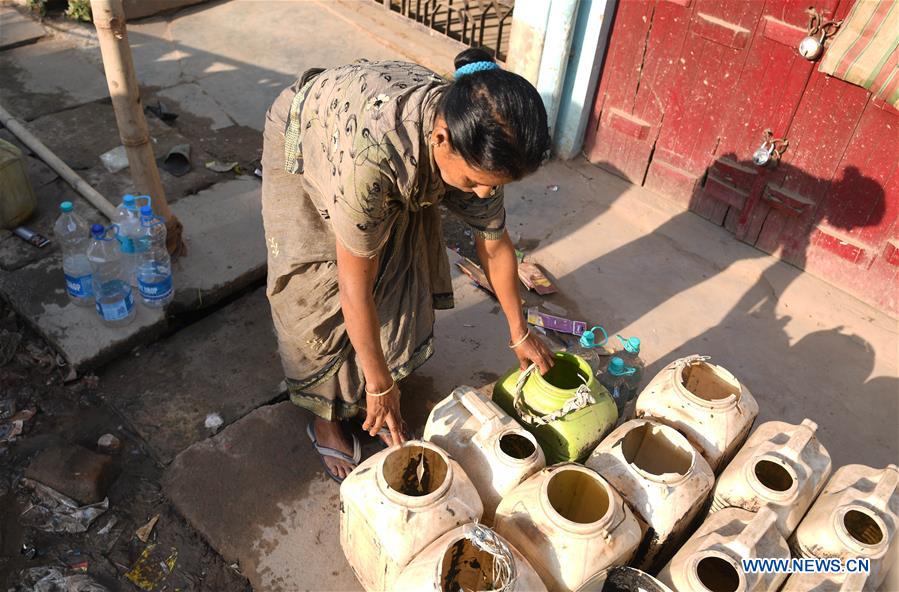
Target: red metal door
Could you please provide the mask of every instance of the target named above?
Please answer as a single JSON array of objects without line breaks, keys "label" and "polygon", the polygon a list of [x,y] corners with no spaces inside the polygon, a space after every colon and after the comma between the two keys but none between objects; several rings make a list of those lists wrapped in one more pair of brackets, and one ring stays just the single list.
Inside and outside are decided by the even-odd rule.
[{"label": "red metal door", "polygon": [[[877,102],[864,89],[818,73],[815,64],[799,56],[795,48],[806,33],[808,0],[769,0],[762,2],[695,0],[658,0],[654,3],[622,2],[614,25],[610,48],[588,134],[586,152],[590,161],[677,201],[702,216],[733,231],[737,237],[835,283],[894,314],[899,310],[897,301],[899,178],[899,111]],[[762,142],[764,129],[789,140],[789,146],[778,166],[755,167],[750,156]],[[825,17],[846,15],[853,1],[818,0],[816,7]]]}]

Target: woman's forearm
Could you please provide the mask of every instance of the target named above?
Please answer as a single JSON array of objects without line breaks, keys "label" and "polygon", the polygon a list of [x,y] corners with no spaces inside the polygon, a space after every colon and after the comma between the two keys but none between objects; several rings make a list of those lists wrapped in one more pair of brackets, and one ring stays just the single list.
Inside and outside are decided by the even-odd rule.
[{"label": "woman's forearm", "polygon": [[392,382],[391,374],[385,360],[380,339],[380,323],[373,295],[374,280],[377,274],[379,258],[369,259],[355,256],[338,244],[338,280],[340,301],[349,338],[356,353],[356,358],[362,369],[368,392],[378,392],[388,389]]},{"label": "woman's forearm", "polygon": [[503,237],[498,240],[488,241],[481,238],[476,238],[476,247],[480,261],[495,293],[502,309],[508,321],[511,341],[517,341],[527,333],[527,325],[522,312],[520,295],[518,289],[518,266],[514,247],[508,233],[504,233]]}]

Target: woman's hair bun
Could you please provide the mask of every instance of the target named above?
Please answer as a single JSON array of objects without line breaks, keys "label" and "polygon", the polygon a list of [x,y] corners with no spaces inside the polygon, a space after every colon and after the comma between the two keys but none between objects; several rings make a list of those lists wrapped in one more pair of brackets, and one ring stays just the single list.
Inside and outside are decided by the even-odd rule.
[{"label": "woman's hair bun", "polygon": [[462,67],[469,64],[479,62],[491,62],[495,63],[493,56],[486,50],[479,48],[468,48],[457,55],[454,59],[454,66],[457,70]]}]

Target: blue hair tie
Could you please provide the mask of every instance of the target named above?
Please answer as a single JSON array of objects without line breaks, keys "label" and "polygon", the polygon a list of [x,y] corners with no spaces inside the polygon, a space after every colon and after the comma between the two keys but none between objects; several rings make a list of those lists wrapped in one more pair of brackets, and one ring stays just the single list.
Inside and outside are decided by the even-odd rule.
[{"label": "blue hair tie", "polygon": [[457,69],[454,76],[457,79],[463,76],[478,72],[494,70],[500,69],[499,65],[491,61],[480,61],[467,64]]}]

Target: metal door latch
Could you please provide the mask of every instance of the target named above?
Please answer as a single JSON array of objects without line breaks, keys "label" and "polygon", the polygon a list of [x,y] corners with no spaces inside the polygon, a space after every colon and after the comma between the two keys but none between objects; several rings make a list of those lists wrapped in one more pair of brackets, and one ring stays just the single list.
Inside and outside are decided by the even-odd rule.
[{"label": "metal door latch", "polygon": [[752,160],[756,166],[763,167],[773,160],[777,162],[790,143],[786,138],[774,138],[771,128],[764,131],[763,141],[761,145],[753,154]]}]

